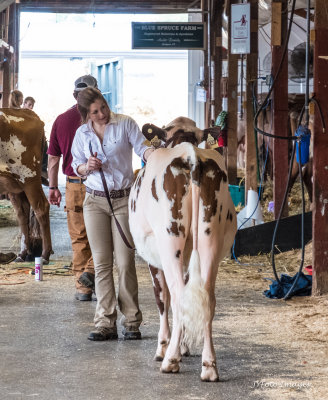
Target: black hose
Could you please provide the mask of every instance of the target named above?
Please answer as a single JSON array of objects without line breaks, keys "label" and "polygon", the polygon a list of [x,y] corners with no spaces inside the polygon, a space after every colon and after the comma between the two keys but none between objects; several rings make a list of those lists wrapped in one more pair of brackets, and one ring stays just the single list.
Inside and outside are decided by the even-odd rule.
[{"label": "black hose", "polygon": [[294,14],[295,10],[296,0],[293,0],[290,19],[287,34],[286,40],[284,45],[283,54],[277,71],[276,75],[273,80],[273,83],[270,88],[266,97],[262,103],[254,118],[254,126],[255,130],[265,136],[279,139],[296,141],[297,137],[293,137],[273,135],[258,128],[258,122],[257,124],[258,117],[271,95],[278,77],[280,75],[285,58],[287,53],[289,40],[290,37]]},{"label": "black hose", "polygon": [[302,175],[301,154],[301,146],[299,141],[298,151],[299,165],[299,172],[301,185],[302,199],[302,204],[301,225],[301,246],[302,250],[301,255],[301,260],[299,270],[295,279],[291,287],[287,293],[284,298],[284,300],[286,300],[290,298],[302,272],[304,261],[305,245],[304,241],[305,231],[304,227],[305,211],[305,203],[304,188],[304,184]]},{"label": "black hose", "polygon": [[285,205],[289,190],[289,186],[291,175],[292,170],[292,166],[295,154],[295,141],[293,144],[292,152],[290,160],[289,171],[288,176],[287,183],[283,199],[279,213],[276,223],[274,231],[272,240],[271,253],[271,260],[272,264],[273,272],[277,281],[280,286],[282,285],[280,280],[276,271],[275,262],[275,256],[274,258],[275,252],[274,253],[275,247],[275,242],[279,225],[280,221]]}]

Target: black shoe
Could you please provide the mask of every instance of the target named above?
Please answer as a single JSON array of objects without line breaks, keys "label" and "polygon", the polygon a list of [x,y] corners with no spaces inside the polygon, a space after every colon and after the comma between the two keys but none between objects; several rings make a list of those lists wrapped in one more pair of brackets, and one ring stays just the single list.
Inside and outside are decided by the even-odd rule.
[{"label": "black shoe", "polygon": [[140,332],[138,327],[128,326],[126,328],[125,326],[123,330],[122,331],[123,336],[123,340],[140,340],[141,338],[141,332]]},{"label": "black shoe", "polygon": [[94,292],[95,290],[95,275],[89,272],[84,272],[80,277],[78,281],[79,281],[79,283],[86,287],[92,289]]},{"label": "black shoe", "polygon": [[100,328],[96,328],[96,330],[90,333],[87,340],[98,341],[114,340],[118,339],[118,336],[116,328],[114,328],[98,327]]},{"label": "black shoe", "polygon": [[84,293],[76,292],[75,297],[76,300],[83,301],[91,301],[92,299],[92,293]]}]

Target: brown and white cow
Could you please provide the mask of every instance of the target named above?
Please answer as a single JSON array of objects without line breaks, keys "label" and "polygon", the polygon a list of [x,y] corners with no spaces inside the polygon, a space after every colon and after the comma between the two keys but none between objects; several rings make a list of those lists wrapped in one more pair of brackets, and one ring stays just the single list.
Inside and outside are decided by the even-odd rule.
[{"label": "brown and white cow", "polygon": [[19,256],[23,261],[29,253],[31,245],[29,224],[30,216],[30,206],[34,211],[35,215],[39,223],[42,237],[42,257],[46,263],[49,259],[50,255],[52,251],[49,216],[49,204],[42,189],[41,178],[42,143],[44,139],[44,124],[34,112],[28,109],[16,109],[2,108],[0,111],[0,194],[6,194],[11,201],[15,210],[24,240],[23,247],[24,249]]},{"label": "brown and white cow", "polygon": [[[212,322],[215,310],[215,284],[219,263],[229,253],[237,229],[235,209],[228,190],[228,180],[223,157],[214,150],[201,149],[196,146],[207,137],[209,131],[202,131],[195,126],[174,126],[170,123],[164,130],[149,124],[143,126],[143,131],[148,140],[153,133],[166,143],[167,147],[158,149],[151,154],[145,167],[140,171],[131,191],[129,202],[129,221],[131,231],[137,251],[149,264],[154,286],[155,295],[160,315],[160,326],[155,360],[162,361],[161,372],[178,372],[182,353],[193,344],[203,343],[201,380],[206,381],[215,381],[219,379],[212,337]],[[173,326],[171,335],[168,319],[170,301],[172,306]]]}]

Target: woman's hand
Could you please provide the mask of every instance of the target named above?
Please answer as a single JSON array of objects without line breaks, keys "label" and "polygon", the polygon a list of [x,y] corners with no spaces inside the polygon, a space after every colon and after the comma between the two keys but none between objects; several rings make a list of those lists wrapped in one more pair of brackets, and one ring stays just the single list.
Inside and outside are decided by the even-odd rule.
[{"label": "woman's hand", "polygon": [[147,161],[151,153],[155,151],[155,148],[152,147],[150,148],[145,151],[143,157],[145,162],[146,161]]},{"label": "woman's hand", "polygon": [[94,171],[97,170],[101,169],[102,165],[102,161],[101,160],[97,158],[97,151],[96,153],[95,151],[94,156],[90,156],[87,163],[86,164],[86,169],[89,173]]}]

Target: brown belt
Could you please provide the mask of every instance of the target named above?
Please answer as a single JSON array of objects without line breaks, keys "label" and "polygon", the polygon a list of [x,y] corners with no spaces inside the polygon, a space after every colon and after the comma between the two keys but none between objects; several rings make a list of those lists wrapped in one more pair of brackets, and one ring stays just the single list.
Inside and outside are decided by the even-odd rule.
[{"label": "brown belt", "polygon": [[85,178],[81,178],[76,176],[77,177],[73,177],[67,176],[66,179],[67,182],[72,183],[80,183],[80,184],[84,182],[86,180]]},{"label": "brown belt", "polygon": [[[128,196],[130,192],[131,188],[126,188],[128,189],[115,190],[111,190],[113,191],[109,192],[110,198],[122,198]],[[88,187],[86,187],[86,192],[90,193],[96,196],[105,197],[106,199],[106,195],[105,191],[94,190]]]}]

